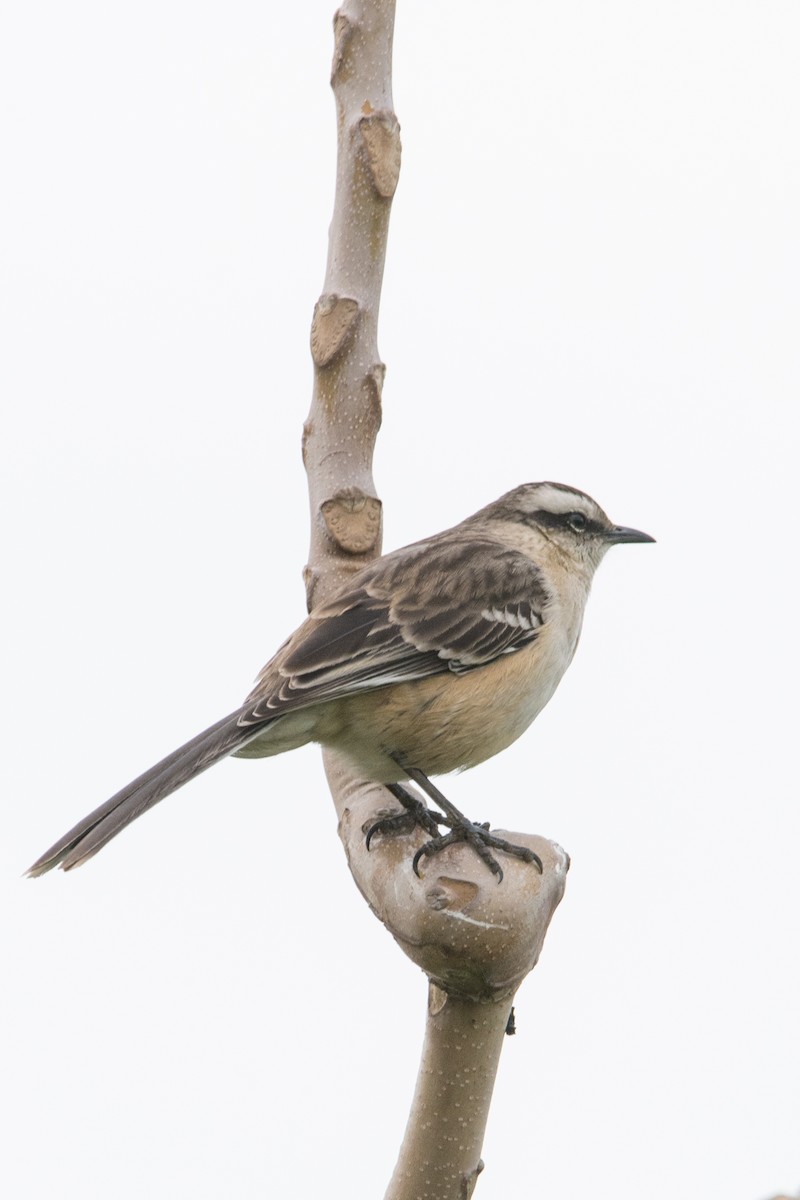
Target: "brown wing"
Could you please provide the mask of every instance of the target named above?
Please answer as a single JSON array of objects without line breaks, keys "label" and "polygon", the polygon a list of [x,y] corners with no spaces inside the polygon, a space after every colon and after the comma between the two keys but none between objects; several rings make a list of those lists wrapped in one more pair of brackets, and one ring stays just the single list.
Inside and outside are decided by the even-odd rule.
[{"label": "brown wing", "polygon": [[361,690],[450,671],[461,674],[528,645],[543,627],[549,595],[540,570],[525,556],[495,542],[454,537],[447,541],[422,542],[379,560],[357,575],[347,590],[313,614],[264,668],[240,718],[242,725],[268,720],[279,710],[292,709]]},{"label": "brown wing", "polygon": [[531,643],[543,625],[549,596],[539,571],[527,558],[490,541],[478,542],[454,535],[445,541],[423,542],[377,561],[354,578],[352,586],[306,621],[269,662],[244,706],[165,758],[76,825],[31,867],[29,874],[40,875],[60,863],[67,870],[85,861],[143,812],[221,758],[244,746],[258,731],[252,728],[285,712],[363,689],[449,671],[464,672]]}]

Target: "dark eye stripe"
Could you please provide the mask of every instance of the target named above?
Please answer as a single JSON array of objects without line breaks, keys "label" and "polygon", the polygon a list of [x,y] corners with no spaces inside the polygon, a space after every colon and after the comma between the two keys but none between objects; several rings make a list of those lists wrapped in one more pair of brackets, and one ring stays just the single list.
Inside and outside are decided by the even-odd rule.
[{"label": "dark eye stripe", "polygon": [[[568,529],[572,532],[576,531],[571,523],[571,517],[576,516],[576,511],[568,513],[555,513],[545,510],[537,510],[531,517],[532,523],[546,528],[561,529]],[[579,515],[585,519],[585,524],[581,527],[580,532],[599,534],[604,532],[603,526],[597,521],[581,513]]]}]

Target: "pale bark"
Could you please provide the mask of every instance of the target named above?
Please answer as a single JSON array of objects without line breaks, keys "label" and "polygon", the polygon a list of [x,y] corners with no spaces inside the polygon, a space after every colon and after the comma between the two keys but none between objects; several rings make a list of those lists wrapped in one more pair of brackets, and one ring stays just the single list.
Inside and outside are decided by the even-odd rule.
[{"label": "pale bark", "polygon": [[[505,878],[500,885],[472,851],[461,846],[421,862],[421,880],[411,871],[412,856],[427,834],[376,838],[367,852],[363,833],[380,816],[398,807],[385,788],[357,780],[338,756],[326,752],[325,763],[350,869],[365,899],[402,948],[431,979],[426,1037],[416,1093],[397,1167],[387,1193],[388,1200],[461,1200],[470,1195],[480,1168],[480,1151],[505,1027],[516,987],[536,963],[550,918],[563,893],[568,860],[561,848],[539,837],[515,833],[504,835],[537,851],[545,867],[541,877],[534,866],[502,855]],[[320,603],[381,548],[381,509],[372,476],[372,453],[380,421],[384,369],[377,348],[377,324],[390,209],[400,168],[400,135],[391,95],[391,55],[395,0],[346,0],[334,18],[335,47],[331,79],[337,110],[338,150],[336,193],[323,292],[315,307],[310,340],[315,369],[314,396],[302,439],[311,506],[311,547],[306,579],[309,608]]]}]

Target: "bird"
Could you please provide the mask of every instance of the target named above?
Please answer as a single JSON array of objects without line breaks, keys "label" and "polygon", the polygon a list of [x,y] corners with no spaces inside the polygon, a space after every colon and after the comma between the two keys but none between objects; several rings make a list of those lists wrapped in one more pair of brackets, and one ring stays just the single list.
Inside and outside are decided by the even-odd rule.
[{"label": "bird", "polygon": [[[654,542],[650,534],[613,523],[590,495],[554,481],[520,484],[452,528],[370,561],[306,618],[263,667],[243,704],[149,769],[75,825],[28,869],[35,878],[58,866],[67,871],[86,862],[135,819],[215,763],[227,757],[264,758],[314,742],[341,753],[361,779],[385,785],[402,807],[372,824],[366,841],[420,825],[431,835],[413,857],[417,875],[421,859],[459,841],[471,845],[499,879],[504,875],[494,852],[511,854],[543,867],[538,856],[491,833],[489,825],[470,822],[429,778],[472,768],[507,748],[528,728],[553,695],[576,650],[593,575],[608,549],[615,544]],[[439,809],[431,809],[406,786],[411,780]]]}]

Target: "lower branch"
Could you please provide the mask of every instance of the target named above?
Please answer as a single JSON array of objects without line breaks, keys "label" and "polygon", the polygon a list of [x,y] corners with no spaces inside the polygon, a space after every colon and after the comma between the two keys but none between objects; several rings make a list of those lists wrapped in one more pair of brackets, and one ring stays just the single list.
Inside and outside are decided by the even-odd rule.
[{"label": "lower branch", "polygon": [[412,872],[413,853],[430,836],[425,831],[375,838],[367,852],[364,833],[396,806],[385,787],[358,781],[340,756],[325,753],[325,764],[339,817],[339,829],[353,877],[375,913],[405,952],[430,978],[430,990],[426,1036],[416,1093],[398,1162],[387,1193],[387,1200],[463,1200],[470,1196],[481,1167],[480,1153],[505,1029],[516,989],[537,962],[551,917],[563,895],[570,860],[558,845],[538,836],[504,831],[509,841],[530,847],[541,859],[543,868],[503,855],[504,878],[501,884],[469,847],[458,844],[420,862],[421,879]]},{"label": "lower branch", "polygon": [[431,983],[425,1041],[418,1079],[405,1136],[385,1200],[469,1200],[483,1165],[480,1154],[512,997],[497,1002],[485,1002],[448,995]]}]

